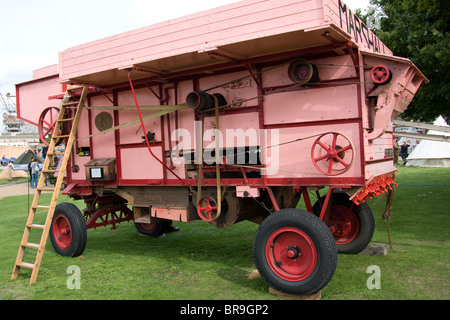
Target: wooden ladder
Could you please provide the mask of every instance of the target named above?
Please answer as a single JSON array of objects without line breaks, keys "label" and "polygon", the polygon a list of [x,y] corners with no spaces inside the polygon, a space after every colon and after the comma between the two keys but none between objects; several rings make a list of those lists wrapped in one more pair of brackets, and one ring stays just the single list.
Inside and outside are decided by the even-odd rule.
[{"label": "wooden ladder", "polygon": [[[89,89],[88,86],[80,86],[67,88],[53,132],[45,160],[30,210],[14,267],[11,278],[12,281],[17,278],[21,267],[32,269],[30,284],[36,283],[37,277],[51,225],[55,209],[58,199],[75,138],[78,125]],[[23,261],[24,254],[26,248],[30,248],[37,249],[34,263],[28,263]],[[39,244],[29,243],[29,236],[32,229],[43,229]],[[47,173],[58,173],[57,179],[53,188],[44,188],[44,185]],[[38,210],[47,210],[47,216],[44,225],[32,223]],[[39,204],[40,196],[43,191],[52,191],[53,195],[49,205],[43,205]],[[64,153],[55,152],[56,142],[62,138],[68,138]],[[59,161],[61,163],[59,169],[51,166],[53,157],[60,154],[64,154]],[[62,126],[64,123],[73,122],[69,133],[60,133]],[[75,117],[65,118],[66,111],[69,108],[76,108]],[[72,95],[75,90],[83,90],[78,101]]]}]

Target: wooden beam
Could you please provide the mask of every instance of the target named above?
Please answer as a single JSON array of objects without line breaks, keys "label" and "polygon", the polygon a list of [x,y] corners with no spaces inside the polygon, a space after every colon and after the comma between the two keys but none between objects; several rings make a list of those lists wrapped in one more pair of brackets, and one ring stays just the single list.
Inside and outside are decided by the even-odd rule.
[{"label": "wooden beam", "polygon": [[450,133],[450,127],[440,126],[438,126],[430,124],[415,122],[405,121],[399,120],[395,120],[393,121],[394,125],[404,127],[412,127],[437,131]]}]

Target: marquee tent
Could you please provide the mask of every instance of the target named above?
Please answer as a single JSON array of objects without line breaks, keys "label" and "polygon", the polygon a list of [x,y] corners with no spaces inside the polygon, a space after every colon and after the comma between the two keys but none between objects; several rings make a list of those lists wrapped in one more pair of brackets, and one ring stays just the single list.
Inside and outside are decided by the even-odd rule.
[{"label": "marquee tent", "polygon": [[[421,143],[417,145],[408,157],[406,165],[408,166],[425,167],[450,167],[450,143],[441,141],[437,141],[427,140],[423,139]],[[442,116],[440,116],[435,120],[434,125],[439,126],[444,126],[448,127],[448,125]],[[430,135],[441,135],[450,136],[450,133],[433,130],[429,130],[427,134]]]}]

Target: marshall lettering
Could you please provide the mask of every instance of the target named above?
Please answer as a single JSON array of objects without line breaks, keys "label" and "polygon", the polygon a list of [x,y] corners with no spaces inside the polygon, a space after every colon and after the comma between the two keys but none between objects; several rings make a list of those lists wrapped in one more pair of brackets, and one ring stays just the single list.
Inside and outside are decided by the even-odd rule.
[{"label": "marshall lettering", "polygon": [[[378,37],[364,24],[356,14],[353,14],[351,10],[347,8],[347,5],[340,0],[338,0],[340,25],[341,29],[342,29],[354,37],[356,43],[365,43],[368,49],[375,52],[381,53],[385,53],[385,48]],[[346,26],[346,31],[342,23],[345,22]]]}]

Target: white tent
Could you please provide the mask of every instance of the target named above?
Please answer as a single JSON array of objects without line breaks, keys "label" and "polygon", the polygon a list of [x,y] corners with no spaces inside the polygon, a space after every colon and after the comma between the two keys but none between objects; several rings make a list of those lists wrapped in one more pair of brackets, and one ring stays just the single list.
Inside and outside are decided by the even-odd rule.
[{"label": "white tent", "polygon": [[14,170],[11,166],[11,169],[8,167],[6,167],[0,174],[0,179],[9,179],[10,175],[9,171],[11,170],[11,177],[11,178],[28,177],[28,175],[26,171],[20,170]]},{"label": "white tent", "polygon": [[[446,142],[426,140],[424,138],[421,143],[417,145],[408,157],[406,165],[408,166],[425,167],[450,167],[450,143]],[[448,127],[448,125],[442,116],[439,116],[434,123],[434,125],[439,126],[444,126]],[[429,130],[427,135],[441,135],[450,136],[450,133],[437,131],[433,130]]]}]

